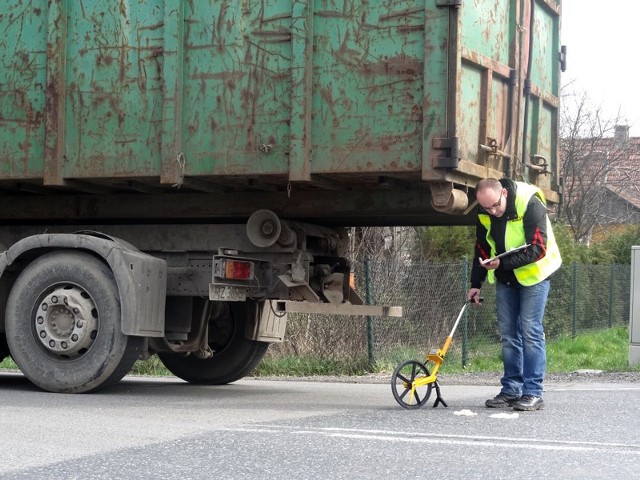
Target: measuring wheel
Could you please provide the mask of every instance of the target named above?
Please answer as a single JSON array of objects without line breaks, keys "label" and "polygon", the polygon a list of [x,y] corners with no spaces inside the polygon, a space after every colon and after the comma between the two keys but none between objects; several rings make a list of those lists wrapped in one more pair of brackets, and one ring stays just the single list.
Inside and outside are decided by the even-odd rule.
[{"label": "measuring wheel", "polygon": [[430,396],[433,385],[433,383],[414,386],[414,380],[426,377],[430,375],[425,365],[419,362],[411,360],[400,364],[394,371],[391,380],[392,393],[397,402],[404,408],[410,409],[419,408],[425,404]]}]

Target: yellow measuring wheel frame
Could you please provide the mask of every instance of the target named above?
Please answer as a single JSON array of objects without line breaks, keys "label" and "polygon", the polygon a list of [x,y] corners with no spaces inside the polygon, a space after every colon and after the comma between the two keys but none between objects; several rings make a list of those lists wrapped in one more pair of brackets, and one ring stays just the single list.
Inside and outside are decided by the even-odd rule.
[{"label": "yellow measuring wheel frame", "polygon": [[[395,399],[402,407],[407,409],[420,408],[429,400],[433,386],[436,388],[437,396],[434,407],[441,403],[444,407],[448,407],[441,396],[437,376],[438,371],[443,362],[447,352],[452,343],[455,332],[468,304],[474,300],[468,300],[464,304],[450,333],[446,338],[441,348],[432,350],[427,354],[425,363],[413,360],[406,361],[397,366],[392,375],[391,382],[392,391]],[[430,373],[427,367],[427,362],[433,365]]]}]

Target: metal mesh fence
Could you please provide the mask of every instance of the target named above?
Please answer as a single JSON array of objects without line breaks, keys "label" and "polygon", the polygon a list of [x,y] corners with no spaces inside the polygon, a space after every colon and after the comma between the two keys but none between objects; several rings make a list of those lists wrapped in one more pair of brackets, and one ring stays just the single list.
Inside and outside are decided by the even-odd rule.
[{"label": "metal mesh fence", "polygon": [[[352,364],[355,368],[373,363],[394,365],[403,360],[422,357],[431,349],[442,345],[463,305],[469,285],[470,262],[466,261],[445,264],[385,262],[375,261],[356,266],[357,290],[366,295],[366,303],[384,305],[398,305],[403,307],[404,318],[352,317],[290,314],[285,341],[271,346],[267,354],[268,359],[292,356],[314,358]],[[589,330],[628,325],[629,309],[630,265],[586,265],[572,264],[564,266],[552,276],[550,292],[544,319],[545,331],[548,340],[565,335],[574,335]],[[499,349],[499,339],[495,317],[495,286],[485,283],[481,293],[485,300],[481,307],[467,309],[455,335],[453,344],[447,355],[447,362],[459,362],[466,365],[480,349]]]}]

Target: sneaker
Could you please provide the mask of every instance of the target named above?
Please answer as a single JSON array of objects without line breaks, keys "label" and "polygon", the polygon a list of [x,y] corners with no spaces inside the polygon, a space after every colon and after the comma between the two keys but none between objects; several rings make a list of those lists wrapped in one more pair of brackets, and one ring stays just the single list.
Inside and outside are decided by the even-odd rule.
[{"label": "sneaker", "polygon": [[512,395],[506,394],[501,392],[501,393],[491,399],[489,399],[485,402],[485,406],[489,408],[507,408],[512,407],[514,403],[520,399],[520,396],[516,395]]},{"label": "sneaker", "polygon": [[519,400],[515,401],[512,405],[514,410],[521,411],[533,411],[540,410],[544,408],[544,403],[542,398],[531,395],[523,395]]}]

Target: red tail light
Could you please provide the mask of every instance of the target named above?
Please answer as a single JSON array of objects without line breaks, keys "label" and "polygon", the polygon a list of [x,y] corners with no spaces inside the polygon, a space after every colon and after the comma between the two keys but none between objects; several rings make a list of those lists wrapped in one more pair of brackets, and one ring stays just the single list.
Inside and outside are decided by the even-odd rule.
[{"label": "red tail light", "polygon": [[244,280],[248,280],[253,278],[254,274],[254,265],[252,262],[236,260],[226,259],[224,262],[224,278],[229,279]]}]

